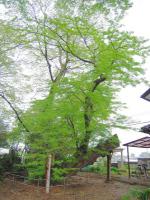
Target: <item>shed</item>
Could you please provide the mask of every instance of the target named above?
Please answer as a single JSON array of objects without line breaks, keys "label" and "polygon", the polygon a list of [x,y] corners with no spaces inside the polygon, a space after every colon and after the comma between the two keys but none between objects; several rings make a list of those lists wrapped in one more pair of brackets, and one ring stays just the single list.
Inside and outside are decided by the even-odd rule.
[{"label": "shed", "polygon": [[150,137],[145,137],[138,139],[127,143],[122,146],[126,146],[127,147],[127,151],[128,163],[128,171],[129,179],[131,177],[130,166],[130,162],[129,151],[129,147],[145,148],[150,148]]}]

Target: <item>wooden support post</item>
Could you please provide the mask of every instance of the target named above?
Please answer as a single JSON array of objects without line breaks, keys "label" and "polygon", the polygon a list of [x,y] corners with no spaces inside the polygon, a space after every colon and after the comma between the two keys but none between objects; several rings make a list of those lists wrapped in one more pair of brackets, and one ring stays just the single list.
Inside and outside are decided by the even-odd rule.
[{"label": "wooden support post", "polygon": [[49,193],[50,187],[50,183],[51,169],[51,160],[52,156],[50,154],[48,157],[47,166],[46,179],[46,193]]},{"label": "wooden support post", "polygon": [[129,146],[127,146],[127,152],[128,164],[128,174],[129,180],[131,177],[130,167],[130,163],[129,150]]},{"label": "wooden support post", "polygon": [[123,149],[121,149],[121,166],[123,166]]},{"label": "wooden support post", "polygon": [[111,152],[108,156],[107,154],[107,181],[110,181],[111,179]]}]

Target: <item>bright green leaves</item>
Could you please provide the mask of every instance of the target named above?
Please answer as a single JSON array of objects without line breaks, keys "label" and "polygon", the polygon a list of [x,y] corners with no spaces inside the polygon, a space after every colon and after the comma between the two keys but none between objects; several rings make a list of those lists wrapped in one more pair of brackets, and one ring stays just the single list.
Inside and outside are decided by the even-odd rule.
[{"label": "bright green leaves", "polygon": [[[54,173],[57,181],[65,171],[56,168],[67,166],[72,166],[81,159],[82,155],[86,157],[90,154],[86,153],[92,150],[101,140],[110,135],[112,126],[119,126],[123,120],[118,112],[120,104],[116,100],[117,93],[121,87],[129,84],[134,85],[141,81],[141,77],[144,71],[141,66],[149,52],[149,47],[147,47],[145,40],[137,38],[132,34],[121,30],[119,22],[130,5],[130,1],[126,0],[88,1],[71,0],[59,1],[33,1],[31,5],[27,3],[20,15],[21,19],[16,18],[11,22],[17,32],[16,43],[21,43],[24,50],[28,52],[26,59],[33,63],[33,67],[39,71],[41,78],[46,70],[51,76],[48,92],[43,99],[34,101],[31,107],[22,115],[22,119],[30,131],[27,133],[18,126],[18,130],[14,130],[14,140],[18,140],[26,143],[30,151],[27,156],[27,165],[31,176],[38,176],[38,174],[31,172],[34,166],[38,167],[41,174],[44,169],[42,166],[45,161],[46,155],[51,154],[56,158],[54,162],[55,168]],[[43,68],[37,68],[36,59],[38,60]],[[113,145],[114,141],[110,141],[109,146]],[[25,10],[27,14],[26,18],[24,15]],[[45,76],[45,82],[48,80]],[[75,162],[74,157],[77,159]]]}]

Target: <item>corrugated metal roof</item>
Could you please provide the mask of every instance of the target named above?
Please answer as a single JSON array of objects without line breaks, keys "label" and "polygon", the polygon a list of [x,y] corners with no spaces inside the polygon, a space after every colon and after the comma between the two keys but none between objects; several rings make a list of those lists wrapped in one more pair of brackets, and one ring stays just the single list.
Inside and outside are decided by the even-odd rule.
[{"label": "corrugated metal roof", "polygon": [[146,99],[144,100],[150,101],[150,87],[145,93],[141,95],[141,98]]},{"label": "corrugated metal roof", "polygon": [[150,137],[145,137],[141,138],[137,140],[132,141],[125,144],[123,146],[135,147],[142,148],[150,148]]}]

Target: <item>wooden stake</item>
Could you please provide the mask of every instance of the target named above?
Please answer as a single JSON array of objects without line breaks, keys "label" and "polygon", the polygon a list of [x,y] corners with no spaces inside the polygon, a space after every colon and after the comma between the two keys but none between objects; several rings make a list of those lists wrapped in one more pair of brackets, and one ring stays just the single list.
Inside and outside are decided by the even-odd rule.
[{"label": "wooden stake", "polygon": [[121,149],[121,168],[123,165],[123,149]]},{"label": "wooden stake", "polygon": [[51,160],[52,156],[50,155],[48,156],[47,167],[46,180],[46,193],[49,193],[50,187],[50,183],[51,169]]}]

